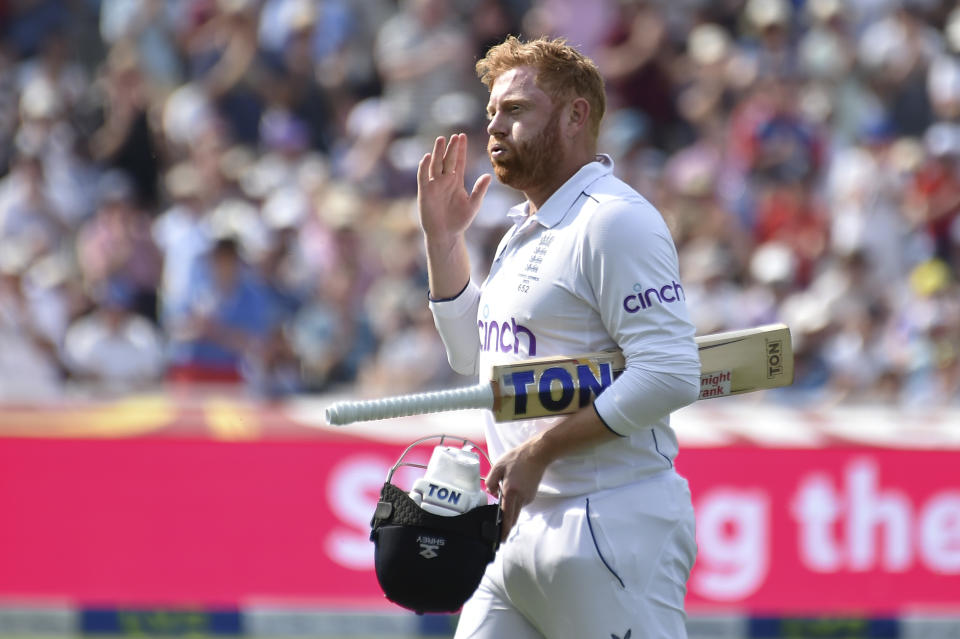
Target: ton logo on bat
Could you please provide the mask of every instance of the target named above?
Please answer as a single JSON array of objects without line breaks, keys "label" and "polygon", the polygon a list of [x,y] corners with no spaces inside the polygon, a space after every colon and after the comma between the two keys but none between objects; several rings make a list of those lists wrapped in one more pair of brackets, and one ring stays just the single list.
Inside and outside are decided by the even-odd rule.
[{"label": "ton logo on bat", "polygon": [[593,364],[569,364],[537,369],[523,370],[504,376],[505,394],[512,397],[514,402],[514,416],[519,417],[526,415],[536,416],[552,413],[561,413],[571,407],[575,400],[581,408],[590,404],[593,399],[613,383],[614,371],[612,364],[607,361]]},{"label": "ton logo on bat", "polygon": [[772,378],[783,373],[782,360],[783,346],[781,340],[768,340],[766,345],[767,357],[767,377]]}]

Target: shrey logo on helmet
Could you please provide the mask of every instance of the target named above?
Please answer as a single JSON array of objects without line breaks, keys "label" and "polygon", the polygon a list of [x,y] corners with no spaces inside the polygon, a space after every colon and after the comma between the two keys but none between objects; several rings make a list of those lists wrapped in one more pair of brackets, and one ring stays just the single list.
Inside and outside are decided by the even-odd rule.
[{"label": "shrey logo on helmet", "polygon": [[440,554],[436,551],[445,544],[446,542],[445,538],[440,537],[418,536],[417,541],[421,549],[420,555],[426,559],[436,558]]}]

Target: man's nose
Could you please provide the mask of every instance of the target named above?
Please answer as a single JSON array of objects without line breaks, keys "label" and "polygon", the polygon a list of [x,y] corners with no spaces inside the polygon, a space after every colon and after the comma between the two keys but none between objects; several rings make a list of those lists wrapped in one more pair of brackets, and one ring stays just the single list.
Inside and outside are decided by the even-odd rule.
[{"label": "man's nose", "polygon": [[501,118],[499,112],[490,119],[487,128],[488,134],[495,137],[502,137],[506,132],[503,123],[503,119]]}]

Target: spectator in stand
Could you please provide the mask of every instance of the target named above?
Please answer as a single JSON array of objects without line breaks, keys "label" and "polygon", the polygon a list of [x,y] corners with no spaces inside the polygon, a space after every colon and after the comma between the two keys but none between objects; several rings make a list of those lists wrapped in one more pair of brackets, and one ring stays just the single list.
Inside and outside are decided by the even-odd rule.
[{"label": "spectator in stand", "polygon": [[37,253],[31,246],[15,239],[0,242],[0,401],[54,400],[62,390],[62,370],[57,354],[60,336],[58,328],[45,319],[45,314],[30,293],[26,273]]},{"label": "spectator in stand", "polygon": [[862,68],[866,73],[871,89],[880,100],[898,132],[905,135],[920,136],[934,120],[927,88],[928,67],[943,46],[942,35],[922,19],[922,8],[911,3],[896,3],[890,13],[866,27],[859,36],[858,51]]},{"label": "spectator in stand", "polygon": [[835,152],[826,176],[824,194],[830,221],[830,252],[841,260],[846,261],[852,258],[865,266],[866,281],[861,283],[860,295],[872,295],[871,299],[878,299],[874,292],[903,276],[910,264],[910,239],[913,235],[905,195],[922,156],[919,143],[911,140],[897,141],[890,121],[884,118],[863,122],[856,143]]},{"label": "spectator in stand", "polygon": [[112,49],[121,43],[132,43],[136,48],[135,56],[142,62],[142,69],[153,85],[163,90],[172,89],[183,78],[179,56],[175,46],[174,28],[178,3],[172,3],[165,0],[100,0],[99,30],[104,45]]},{"label": "spectator in stand", "polygon": [[159,322],[157,310],[157,289],[160,281],[162,258],[151,234],[151,220],[144,211],[135,205],[135,197],[132,183],[126,175],[118,171],[107,172],[101,179],[99,201],[95,215],[78,232],[76,249],[78,264],[88,290],[99,290],[111,282],[118,286],[122,285],[130,299],[124,301],[127,308],[155,323]]},{"label": "spectator in stand", "polygon": [[189,165],[181,163],[168,171],[165,181],[168,192],[174,204],[158,218],[153,226],[153,237],[163,256],[163,270],[160,288],[161,320],[169,331],[171,319],[183,315],[189,304],[189,292],[193,275],[201,258],[212,245],[211,232],[202,201],[202,186],[199,182],[196,174]]},{"label": "spectator in stand", "polygon": [[329,152],[334,141],[334,116],[331,95],[336,89],[332,80],[323,75],[339,76],[339,59],[356,27],[355,9],[343,0],[328,0],[320,4],[309,0],[266,0],[261,11],[259,35],[261,46],[277,68],[275,90],[266,98],[274,107],[287,110],[308,126],[310,131],[310,147]]},{"label": "spectator in stand", "polygon": [[470,46],[451,6],[446,0],[410,0],[400,4],[400,11],[380,28],[374,47],[377,66],[384,82],[383,96],[388,105],[394,129],[401,135],[415,133],[425,124],[432,104],[441,96],[452,91],[469,87],[466,83],[471,73]]},{"label": "spectator in stand", "polygon": [[257,33],[257,6],[254,0],[217,0],[215,13],[190,37],[190,75],[201,82],[210,98],[214,100],[230,128],[231,137],[238,142],[251,144],[256,143],[259,122],[264,109],[265,97],[272,92],[272,74],[258,48]]},{"label": "spectator in stand", "polygon": [[62,102],[62,108],[68,111],[73,109],[80,100],[88,83],[87,74],[81,65],[71,56],[66,32],[57,27],[46,32],[40,44],[40,50],[36,56],[28,59],[19,65],[18,72],[19,89],[22,91],[32,83],[40,81],[47,82]]},{"label": "spectator in stand", "polygon": [[124,281],[103,281],[94,299],[96,306],[91,313],[76,320],[66,331],[63,349],[65,362],[75,380],[94,390],[115,394],[147,389],[159,382],[165,364],[162,339],[155,325],[135,312],[135,297]]},{"label": "spectator in stand", "polygon": [[907,191],[917,217],[916,222],[924,228],[933,245],[934,254],[949,263],[953,257],[951,250],[951,227],[960,217],[960,123],[936,123],[927,130],[924,140],[927,147],[927,159],[915,174],[913,183]]},{"label": "spectator in stand", "polygon": [[19,108],[20,121],[15,136],[15,145],[20,149],[37,155],[43,163],[45,192],[62,224],[72,229],[89,214],[92,207],[96,170],[86,159],[82,141],[75,125],[78,83],[85,85],[85,77],[73,64],[48,60],[45,64],[31,65],[25,61],[18,65],[21,85]]},{"label": "spectator in stand", "polygon": [[788,77],[796,75],[798,68],[797,51],[791,30],[792,6],[788,0],[748,0],[744,8],[744,14],[746,25],[744,42],[746,51],[760,77]]},{"label": "spectator in stand", "polygon": [[358,378],[366,362],[376,354],[377,344],[366,312],[358,312],[352,288],[356,281],[356,273],[349,267],[337,270],[317,281],[318,294],[314,296],[297,311],[289,325],[287,339],[300,359],[303,388],[313,391],[322,391]]},{"label": "spectator in stand", "polygon": [[664,13],[651,4],[639,2],[622,2],[618,7],[620,14],[612,24],[613,28],[607,45],[599,50],[595,59],[608,84],[613,100],[611,106],[633,109],[643,114],[648,120],[653,143],[660,148],[670,148],[676,144],[676,127],[678,119],[670,66],[671,57],[667,48],[667,26]]},{"label": "spectator in stand", "polygon": [[186,298],[187,307],[170,321],[170,359],[169,378],[176,382],[203,382],[240,383],[249,370],[255,370],[260,366],[263,347],[270,330],[270,312],[267,306],[268,297],[259,279],[242,258],[237,241],[231,238],[220,238],[207,256],[196,266]]},{"label": "spectator in stand", "polygon": [[0,239],[14,240],[36,251],[58,245],[68,230],[63,223],[49,195],[45,178],[43,161],[36,153],[25,149],[19,153],[10,172],[0,180]]},{"label": "spectator in stand", "polygon": [[102,102],[102,125],[90,135],[89,148],[92,158],[103,164],[126,172],[133,180],[135,188],[134,198],[139,206],[151,208],[157,206],[159,193],[158,175],[161,167],[156,141],[149,122],[150,90],[141,71],[139,54],[131,44],[123,42],[111,49],[99,82]]}]

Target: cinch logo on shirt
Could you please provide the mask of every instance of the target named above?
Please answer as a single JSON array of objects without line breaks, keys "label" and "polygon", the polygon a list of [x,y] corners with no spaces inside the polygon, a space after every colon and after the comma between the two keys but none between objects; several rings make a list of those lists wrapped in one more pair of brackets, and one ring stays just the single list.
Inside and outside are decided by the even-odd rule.
[{"label": "cinch logo on shirt", "polygon": [[651,287],[644,290],[642,285],[638,283],[633,286],[635,294],[626,296],[623,301],[623,309],[630,313],[635,313],[648,308],[655,302],[661,304],[672,303],[681,300],[685,300],[685,295],[682,287],[678,282],[674,281],[672,283],[659,287]]},{"label": "cinch logo on shirt", "polygon": [[495,320],[478,320],[478,324],[480,340],[480,350],[485,351],[494,351],[506,353],[520,353],[520,337],[525,336],[528,346],[527,355],[532,356],[536,355],[536,338],[533,332],[524,326],[516,322],[515,318],[511,317],[509,321],[499,322]]}]

